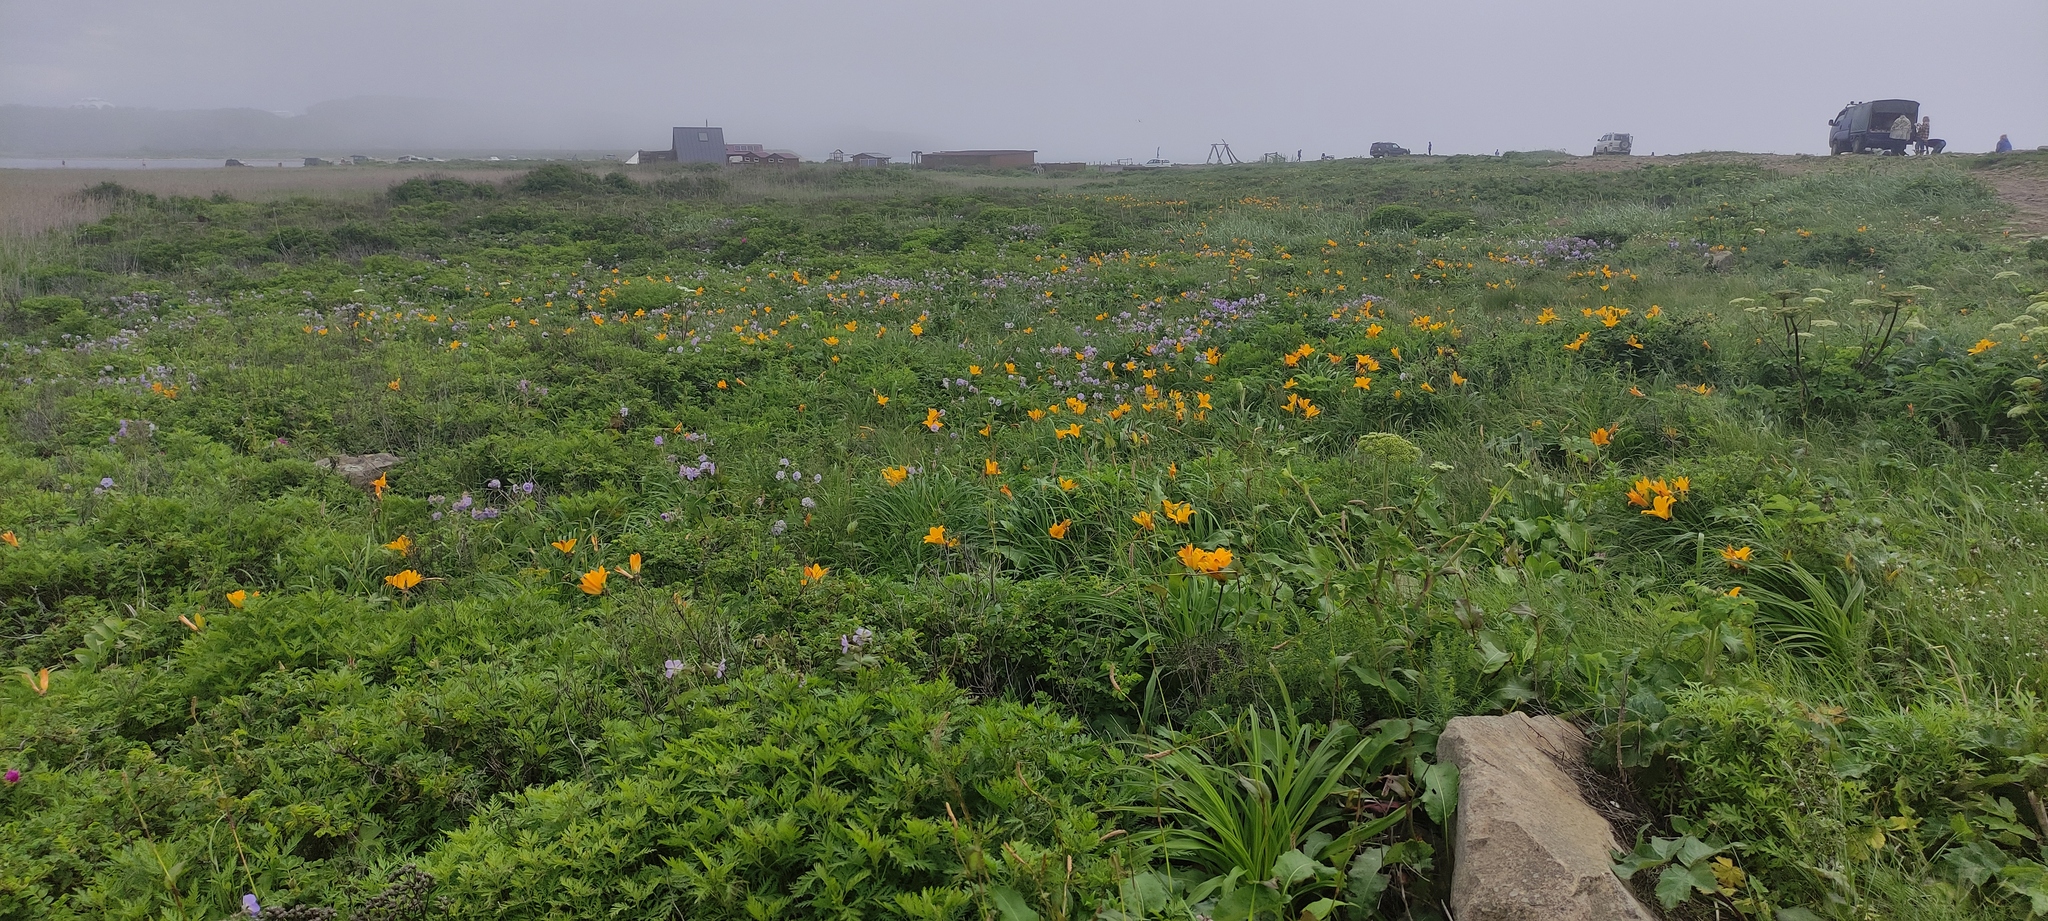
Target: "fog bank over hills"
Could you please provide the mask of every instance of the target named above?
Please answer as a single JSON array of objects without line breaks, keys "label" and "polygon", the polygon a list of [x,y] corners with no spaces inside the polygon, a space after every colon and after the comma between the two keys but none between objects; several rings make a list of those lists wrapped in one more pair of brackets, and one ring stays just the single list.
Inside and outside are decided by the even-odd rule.
[{"label": "fog bank over hills", "polygon": [[1379,140],[1440,154],[1557,148],[1584,155],[1605,132],[1632,132],[1637,154],[1717,150],[1824,154],[1829,120],[1851,99],[1914,98],[1953,151],[1988,151],[2002,133],[2024,148],[2048,142],[2048,53],[2048,3],[2041,0],[1810,0],[1723,0],[1706,7],[1607,0],[1444,0],[1434,3],[1285,0],[1249,5],[1231,0],[1048,0],[1028,7],[921,0],[874,4],[824,0],[756,4],[687,0],[630,0],[594,6],[547,0],[363,0],[317,4],[215,0],[0,0],[0,103],[60,107],[88,97],[161,110],[255,109],[306,113],[272,122],[259,113],[126,115],[178,124],[117,130],[96,120],[55,114],[47,132],[0,122],[0,148],[91,153],[170,151],[228,156],[554,148],[615,151],[667,147],[667,128],[710,120],[733,142],[766,144],[816,158],[836,149],[894,154],[957,148],[1034,148],[1042,161],[1149,159],[1202,162],[1218,140],[1242,155],[1362,156]]},{"label": "fog bank over hills", "polygon": [[604,112],[533,112],[508,104],[476,105],[448,101],[387,96],[353,98],[317,103],[296,117],[250,108],[172,110],[118,107],[98,108],[0,105],[0,156],[29,157],[236,157],[344,156],[351,154],[503,154],[531,151],[630,151],[639,147],[666,146],[670,126],[655,120],[641,126]]}]

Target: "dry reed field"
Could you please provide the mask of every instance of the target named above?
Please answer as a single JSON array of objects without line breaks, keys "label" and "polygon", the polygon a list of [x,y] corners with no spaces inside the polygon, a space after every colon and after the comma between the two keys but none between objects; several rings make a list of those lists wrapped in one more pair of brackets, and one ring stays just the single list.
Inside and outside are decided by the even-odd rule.
[{"label": "dry reed field", "polygon": [[[414,177],[443,177],[475,182],[497,182],[542,164],[528,161],[497,166],[389,165],[298,168],[116,170],[0,169],[0,240],[19,240],[101,219],[109,206],[81,197],[80,191],[106,181],[158,196],[211,196],[220,192],[245,201],[303,196],[339,198],[378,192]],[[726,191],[718,197],[728,199],[801,198],[826,175],[816,168],[793,171],[756,169],[725,171]],[[918,178],[942,184],[976,188],[1072,184],[1074,177],[1051,178],[919,172]],[[692,171],[672,165],[626,166],[616,163],[583,161],[604,171],[618,170],[643,183]],[[834,197],[864,197],[861,189],[817,189]],[[893,184],[882,184],[874,193],[892,194]]]},{"label": "dry reed field", "polygon": [[0,170],[0,237],[23,237],[97,220],[106,213],[106,205],[87,200],[77,193],[101,182],[115,182],[132,189],[162,196],[208,196],[223,192],[239,199],[258,200],[295,196],[340,197],[383,190],[396,183],[419,176],[445,176],[474,181],[491,181],[513,174],[512,168],[461,168],[401,166],[368,166],[300,169],[253,168],[245,169],[80,170],[18,169]]}]

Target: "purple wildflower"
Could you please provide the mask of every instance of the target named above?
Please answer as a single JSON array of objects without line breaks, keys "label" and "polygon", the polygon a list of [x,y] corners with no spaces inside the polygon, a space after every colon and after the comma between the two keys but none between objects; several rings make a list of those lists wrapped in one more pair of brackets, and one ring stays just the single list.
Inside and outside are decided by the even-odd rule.
[{"label": "purple wildflower", "polygon": [[21,772],[17,769],[10,769],[5,772],[4,779],[6,783],[11,785],[20,783],[21,777]]},{"label": "purple wildflower", "polygon": [[531,481],[526,481],[518,487],[525,495],[531,495],[535,490],[535,484]]},{"label": "purple wildflower", "polygon": [[727,666],[725,659],[720,659],[716,666],[715,678],[722,680],[725,677]]},{"label": "purple wildflower", "polygon": [[656,446],[663,446],[665,443],[664,437],[660,435],[655,435],[652,443]]},{"label": "purple wildflower", "polygon": [[669,659],[664,662],[664,674],[666,679],[674,679],[684,668],[684,663],[677,659]]},{"label": "purple wildflower", "polygon": [[497,489],[501,488],[501,481],[495,477],[487,481],[487,488],[493,489]]},{"label": "purple wildflower", "polygon": [[785,520],[779,519],[772,523],[769,530],[772,536],[780,536],[785,532],[787,525]]},{"label": "purple wildflower", "polygon": [[253,893],[247,893],[242,898],[242,903],[244,911],[251,917],[256,917],[260,916],[262,909],[257,896]]}]

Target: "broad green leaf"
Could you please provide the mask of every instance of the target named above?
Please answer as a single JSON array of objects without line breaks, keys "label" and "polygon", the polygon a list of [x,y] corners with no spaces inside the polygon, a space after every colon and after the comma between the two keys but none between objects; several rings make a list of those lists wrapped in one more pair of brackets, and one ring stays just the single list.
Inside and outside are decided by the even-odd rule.
[{"label": "broad green leaf", "polygon": [[1165,907],[1170,897],[1169,881],[1160,874],[1153,872],[1142,872],[1134,875],[1122,881],[1120,885],[1124,906],[1128,910],[1140,916],[1148,916],[1161,910]]},{"label": "broad green leaf", "polygon": [[1694,837],[1688,836],[1681,839],[1680,846],[1676,855],[1678,862],[1689,867],[1720,852],[1722,848],[1714,847]]},{"label": "broad green leaf", "polygon": [[1551,528],[1574,554],[1584,556],[1590,548],[1590,531],[1583,525],[1569,520],[1552,519]]},{"label": "broad green leaf", "polygon": [[1216,921],[1249,921],[1254,917],[1265,917],[1284,910],[1287,903],[1279,893],[1263,885],[1254,884],[1239,887],[1217,902],[1212,918]]},{"label": "broad green leaf", "polygon": [[1007,887],[995,887],[990,890],[990,895],[1001,921],[1038,921],[1039,914],[1031,908],[1023,896],[1015,890]]},{"label": "broad green leaf", "polygon": [[1376,905],[1381,895],[1389,885],[1390,877],[1382,871],[1387,850],[1383,847],[1373,847],[1360,852],[1352,861],[1347,872],[1348,882],[1344,893],[1352,904],[1369,909]]},{"label": "broad green leaf", "polygon": [[1660,875],[1654,892],[1664,908],[1670,909],[1691,896],[1695,892],[1712,892],[1716,887],[1710,864],[1702,863],[1690,868],[1675,864],[1666,867]]},{"label": "broad green leaf", "polygon": [[1298,849],[1292,849],[1281,854],[1271,869],[1271,878],[1276,879],[1283,888],[1314,877],[1318,869],[1328,869],[1307,856]]},{"label": "broad green leaf", "polygon": [[1424,807],[1431,820],[1440,827],[1448,829],[1450,819],[1457,805],[1459,796],[1459,776],[1456,766],[1446,762],[1429,765],[1423,772],[1424,789],[1422,795]]},{"label": "broad green leaf", "polygon": [[2048,915],[2048,866],[2030,861],[2016,861],[2002,868],[1999,875],[2001,883],[2014,893],[2028,899],[2031,905],[2031,913],[2036,916]]},{"label": "broad green leaf", "polygon": [[2002,851],[1980,839],[1966,842],[1943,852],[1940,859],[1958,881],[1970,888],[1974,888],[1999,875],[2008,862]]}]

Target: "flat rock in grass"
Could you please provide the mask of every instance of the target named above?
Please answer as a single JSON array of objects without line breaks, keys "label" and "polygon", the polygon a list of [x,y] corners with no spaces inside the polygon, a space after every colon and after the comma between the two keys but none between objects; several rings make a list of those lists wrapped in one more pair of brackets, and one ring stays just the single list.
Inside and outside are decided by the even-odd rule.
[{"label": "flat rock in grass", "polygon": [[1451,909],[1457,921],[1654,921],[1657,916],[1643,906],[1611,870],[1615,840],[1608,822],[1584,801],[1572,773],[1584,770],[1583,755],[1589,741],[1576,727],[1556,717],[1515,714],[1496,717],[1460,717],[1450,721],[1438,744],[1439,759],[1454,764],[1460,772],[1459,801],[1456,814]]},{"label": "flat rock in grass", "polygon": [[403,461],[402,457],[387,452],[363,455],[335,455],[314,461],[315,466],[332,471],[342,476],[357,488],[368,489],[373,481]]}]

